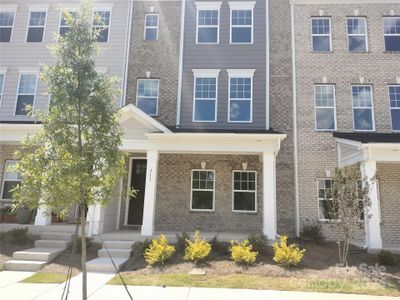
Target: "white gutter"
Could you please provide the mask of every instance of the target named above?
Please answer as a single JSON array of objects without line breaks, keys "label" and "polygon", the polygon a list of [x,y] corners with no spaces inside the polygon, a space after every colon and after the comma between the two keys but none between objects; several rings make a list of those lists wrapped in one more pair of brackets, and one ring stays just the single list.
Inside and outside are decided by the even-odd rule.
[{"label": "white gutter", "polygon": [[131,38],[132,20],[133,4],[133,0],[129,0],[128,9],[128,15],[127,19],[128,29],[126,33],[125,42],[125,63],[123,77],[123,94],[120,103],[120,107],[122,107],[126,104],[128,80],[129,58],[130,50]]},{"label": "white gutter", "polygon": [[297,93],[296,88],[297,90],[296,75],[296,65],[295,36],[294,13],[294,6],[291,2],[291,27],[292,61],[292,78],[293,100],[293,122],[294,156],[294,177],[295,199],[295,230],[296,236],[300,236],[300,223],[299,225],[300,219],[299,204],[298,169],[298,148],[297,125]]},{"label": "white gutter", "polygon": [[239,133],[207,133],[190,132],[186,133],[148,133],[144,135],[150,140],[158,139],[156,140],[187,140],[191,138],[198,140],[219,140],[223,139],[228,140],[255,140],[259,141],[272,140],[278,140],[279,142],[288,136],[285,134],[261,134]]},{"label": "white gutter", "polygon": [[269,100],[270,94],[269,96],[270,88],[270,76],[269,65],[270,57],[269,59],[270,51],[270,40],[269,27],[270,29],[269,22],[269,0],[266,0],[266,52],[266,128],[268,131],[270,124],[269,120],[270,118],[270,98]]},{"label": "white gutter", "polygon": [[186,0],[182,0],[181,3],[181,18],[180,31],[179,64],[178,86],[177,95],[177,101],[176,122],[176,127],[180,127],[180,120],[181,118],[180,113],[181,109],[182,87],[183,65],[183,60],[184,38],[185,16]]}]

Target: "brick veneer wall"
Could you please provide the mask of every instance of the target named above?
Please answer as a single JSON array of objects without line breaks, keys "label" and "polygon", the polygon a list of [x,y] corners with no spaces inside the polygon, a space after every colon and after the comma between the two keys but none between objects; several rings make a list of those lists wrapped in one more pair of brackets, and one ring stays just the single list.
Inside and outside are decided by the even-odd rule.
[{"label": "brick veneer wall", "polygon": [[[206,155],[184,154],[161,154],[159,159],[158,182],[155,218],[155,230],[192,231],[198,229],[203,231],[257,233],[262,233],[262,165],[258,156],[232,155]],[[240,213],[232,212],[232,170],[242,170],[241,162],[247,162],[248,166],[247,170],[253,170],[257,171],[257,213]],[[206,169],[210,169],[215,170],[215,211],[211,212],[196,212],[190,211],[191,175],[191,169],[201,169],[201,162],[207,162]]]}]

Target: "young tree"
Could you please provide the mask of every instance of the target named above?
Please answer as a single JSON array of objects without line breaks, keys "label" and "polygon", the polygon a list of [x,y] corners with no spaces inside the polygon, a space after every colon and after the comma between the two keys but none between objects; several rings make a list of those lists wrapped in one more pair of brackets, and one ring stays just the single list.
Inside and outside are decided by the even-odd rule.
[{"label": "young tree", "polygon": [[369,181],[365,178],[361,178],[360,171],[360,164],[343,168],[336,168],[332,177],[331,194],[332,204],[330,205],[329,212],[331,218],[335,220],[333,223],[336,229],[340,264],[344,266],[348,263],[347,259],[350,243],[353,237],[355,230],[360,229],[364,227],[364,220],[368,221],[369,215],[368,216],[370,205],[371,205],[369,195]]},{"label": "young tree", "polygon": [[73,14],[65,14],[71,31],[59,38],[58,43],[51,48],[55,59],[55,65],[44,66],[41,77],[47,85],[51,98],[48,111],[39,113],[38,117],[43,127],[41,131],[35,135],[27,138],[23,141],[21,151],[17,154],[21,160],[17,167],[23,179],[23,186],[16,189],[15,196],[20,205],[28,205],[33,208],[43,206],[54,211],[65,211],[73,205],[80,205],[80,229],[82,241],[82,255],[81,264],[83,276],[82,293],[83,299],[87,299],[86,276],[86,249],[85,214],[88,206],[97,203],[104,205],[111,197],[117,182],[124,170],[124,156],[118,149],[121,142],[121,135],[115,103],[119,96],[119,91],[115,89],[116,79],[95,71],[95,57],[99,51],[96,41],[99,32],[92,31],[92,0],[83,0],[79,11]]}]

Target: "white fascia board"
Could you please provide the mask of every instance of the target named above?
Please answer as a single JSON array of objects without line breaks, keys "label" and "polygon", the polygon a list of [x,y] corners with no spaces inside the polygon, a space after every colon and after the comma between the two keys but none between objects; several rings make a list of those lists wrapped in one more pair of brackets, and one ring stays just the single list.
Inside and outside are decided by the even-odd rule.
[{"label": "white fascia board", "polygon": [[228,72],[229,77],[253,77],[256,70],[257,69],[227,69],[227,74]]},{"label": "white fascia board", "polygon": [[40,124],[33,124],[3,123],[4,124],[0,124],[0,142],[22,142],[28,133],[29,134],[34,134],[38,132],[42,127],[42,125]]},{"label": "white fascia board", "polygon": [[49,7],[49,4],[48,3],[46,4],[33,4],[29,3],[28,5],[29,11],[48,11]]},{"label": "white fascia board", "polygon": [[15,12],[17,9],[18,5],[16,4],[2,4],[4,5],[0,5],[0,11],[3,12]]},{"label": "white fascia board", "polygon": [[103,10],[107,11],[112,10],[112,9],[114,5],[113,3],[95,3],[93,7],[93,10]]},{"label": "white fascia board", "polygon": [[168,134],[158,133],[151,133],[145,134],[149,140],[184,140],[193,139],[200,140],[198,139],[205,140],[251,140],[260,141],[283,140],[288,136],[285,134],[259,134],[237,133],[199,133],[193,132],[195,133],[172,133]]},{"label": "white fascia board", "polygon": [[390,4],[399,4],[399,0],[290,0],[290,3],[295,5],[302,4],[333,4],[331,5],[340,4],[385,4],[383,3]]},{"label": "white fascia board", "polygon": [[228,3],[230,7],[231,10],[253,10],[255,5],[256,1],[229,1]]},{"label": "white fascia board", "polygon": [[348,146],[354,147],[358,150],[360,150],[363,144],[360,142],[350,140],[341,138],[335,138],[335,141],[340,144],[344,144]]},{"label": "white fascia board", "polygon": [[196,77],[218,77],[220,72],[220,69],[192,69],[193,75]]},{"label": "white fascia board", "polygon": [[220,8],[222,4],[222,2],[195,2],[195,3],[197,10],[220,10]]}]

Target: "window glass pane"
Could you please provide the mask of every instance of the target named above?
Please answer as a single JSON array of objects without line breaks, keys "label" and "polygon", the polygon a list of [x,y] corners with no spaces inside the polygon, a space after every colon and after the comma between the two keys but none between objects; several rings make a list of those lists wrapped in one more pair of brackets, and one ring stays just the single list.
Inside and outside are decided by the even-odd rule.
[{"label": "window glass pane", "polygon": [[143,98],[139,97],[137,101],[137,105],[141,110],[150,115],[156,115],[157,113],[157,98]]},{"label": "window glass pane", "polygon": [[27,115],[28,112],[27,107],[30,106],[32,107],[33,106],[34,96],[32,95],[19,95],[17,99],[16,115]]},{"label": "window glass pane", "polygon": [[19,173],[13,169],[16,167],[17,161],[7,160],[5,164],[5,168],[4,179],[7,180],[19,180],[20,178]]},{"label": "window glass pane", "polygon": [[234,192],[234,210],[245,211],[255,211],[255,193],[253,192]]},{"label": "window glass pane", "polygon": [[328,36],[313,36],[313,50],[316,51],[330,51],[330,37]]},{"label": "window glass pane", "polygon": [[235,43],[250,43],[252,42],[251,35],[251,31],[252,31],[251,27],[233,27],[232,30],[232,42]]},{"label": "window glass pane", "polygon": [[333,130],[335,129],[335,125],[334,108],[316,108],[317,130],[318,129]]},{"label": "window glass pane", "polygon": [[3,93],[3,89],[5,76],[4,74],[0,74],[0,99],[1,101],[1,97]]},{"label": "window glass pane", "polygon": [[12,28],[1,28],[0,26],[0,42],[7,42],[7,43],[11,41]]},{"label": "window glass pane", "polygon": [[400,109],[393,109],[391,110],[392,128],[393,130],[400,131]]},{"label": "window glass pane", "polygon": [[230,98],[233,99],[251,99],[251,78],[231,78],[230,81]]},{"label": "window glass pane", "polygon": [[388,18],[384,18],[384,33],[387,34],[400,34],[400,17],[386,17]]},{"label": "window glass pane", "polygon": [[201,120],[202,121],[214,121],[215,119],[215,100],[197,100],[195,103],[195,120],[197,121]]},{"label": "window glass pane", "polygon": [[347,20],[348,26],[348,33],[351,34],[365,34],[366,32],[366,28],[365,19],[360,19],[354,18],[356,19],[349,19]]},{"label": "window glass pane", "polygon": [[192,194],[192,209],[201,209],[212,210],[213,208],[213,192],[211,191],[193,191]]},{"label": "window glass pane", "polygon": [[353,107],[372,107],[372,100],[371,87],[369,86],[354,86],[353,85],[352,90]]},{"label": "window glass pane", "polygon": [[232,13],[232,25],[252,25],[252,11],[250,10],[233,10]]},{"label": "window glass pane", "polygon": [[14,20],[14,12],[0,12],[0,25],[1,27],[6,26],[13,26]]},{"label": "window glass pane", "polygon": [[216,100],[216,78],[196,78],[195,91],[195,98],[194,117],[195,121],[215,121],[216,117],[216,106],[215,108]]},{"label": "window glass pane", "polygon": [[372,115],[372,110],[370,109],[354,109],[354,125],[356,130],[373,130]]},{"label": "window glass pane", "polygon": [[198,43],[216,43],[218,40],[218,28],[216,27],[211,27],[207,28],[201,27],[199,28],[198,29]]},{"label": "window glass pane", "polygon": [[12,190],[21,182],[19,181],[4,181],[3,188],[2,200],[3,199],[12,199],[12,194],[13,194]]},{"label": "window glass pane", "polygon": [[319,215],[320,219],[334,219],[334,215],[332,212],[333,208],[332,204],[332,200],[320,200],[319,203]]},{"label": "window glass pane", "polygon": [[152,27],[157,27],[158,25],[158,15],[146,15],[145,21],[145,25],[149,27],[149,26]]},{"label": "window glass pane", "polygon": [[349,36],[349,51],[354,52],[366,52],[366,38],[363,36]]},{"label": "window glass pane", "polygon": [[109,29],[107,26],[106,28],[102,27],[95,27],[94,29],[98,31],[99,32],[97,38],[97,42],[107,42],[108,40]]},{"label": "window glass pane", "polygon": [[93,26],[109,26],[110,24],[110,16],[111,12],[109,11],[95,11],[94,13],[93,22]]},{"label": "window glass pane", "polygon": [[46,12],[32,12],[30,13],[29,26],[45,26],[46,16]]},{"label": "window glass pane", "polygon": [[334,86],[330,85],[325,85],[327,86],[316,86],[315,89],[315,100],[316,106],[329,107],[333,107],[335,106],[334,93]]},{"label": "window glass pane", "polygon": [[149,41],[157,40],[157,28],[146,28],[145,35],[145,40],[151,40]]},{"label": "window glass pane", "polygon": [[20,78],[19,93],[22,94],[33,94],[35,93],[36,85],[36,75],[34,74],[22,74]]},{"label": "window glass pane", "polygon": [[44,27],[34,27],[28,29],[27,42],[41,42],[43,41]]},{"label": "window glass pane", "polygon": [[312,34],[330,34],[330,20],[327,18],[324,19],[320,18],[315,18],[317,19],[312,19]]},{"label": "window glass pane", "polygon": [[393,86],[389,87],[390,103],[391,108],[400,108],[400,85],[398,86]]},{"label": "window glass pane", "polygon": [[230,103],[230,121],[250,121],[251,103],[251,101],[237,100],[231,100]]},{"label": "window glass pane", "polygon": [[385,36],[385,50],[388,51],[400,51],[400,35],[394,36],[394,35],[392,36]]},{"label": "window glass pane", "polygon": [[198,15],[198,25],[214,25],[214,26],[218,25],[218,10],[199,10]]}]

